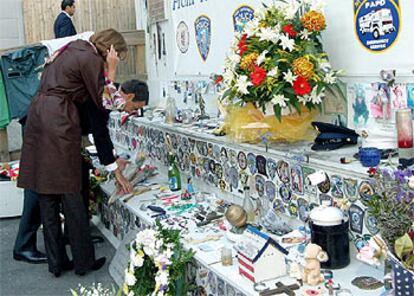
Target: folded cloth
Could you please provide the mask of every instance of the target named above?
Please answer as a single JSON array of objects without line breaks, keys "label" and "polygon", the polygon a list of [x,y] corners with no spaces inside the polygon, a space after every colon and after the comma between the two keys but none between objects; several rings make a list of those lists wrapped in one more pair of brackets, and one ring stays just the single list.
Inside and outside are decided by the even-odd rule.
[{"label": "folded cloth", "polygon": [[353,145],[357,144],[358,136],[359,136],[354,130],[334,125],[329,123],[317,122],[312,122],[312,126],[317,130],[319,134],[314,141],[314,143],[311,148],[313,150],[335,150],[347,145]]}]

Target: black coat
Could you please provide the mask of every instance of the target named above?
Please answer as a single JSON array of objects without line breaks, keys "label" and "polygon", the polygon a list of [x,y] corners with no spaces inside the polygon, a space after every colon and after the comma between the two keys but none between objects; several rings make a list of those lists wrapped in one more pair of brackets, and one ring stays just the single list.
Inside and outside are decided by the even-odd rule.
[{"label": "black coat", "polygon": [[61,12],[56,19],[54,24],[54,28],[55,38],[61,38],[76,35],[77,33],[70,17],[69,17],[65,14],[67,13]]}]

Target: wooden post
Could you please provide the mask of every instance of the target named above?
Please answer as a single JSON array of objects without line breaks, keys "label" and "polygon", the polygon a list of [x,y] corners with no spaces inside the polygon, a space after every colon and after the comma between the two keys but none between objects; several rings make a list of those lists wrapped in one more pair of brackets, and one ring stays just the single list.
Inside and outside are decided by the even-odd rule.
[{"label": "wooden post", "polygon": [[8,143],[7,129],[6,128],[2,128],[1,130],[0,128],[0,162],[6,162],[10,161],[10,157]]}]

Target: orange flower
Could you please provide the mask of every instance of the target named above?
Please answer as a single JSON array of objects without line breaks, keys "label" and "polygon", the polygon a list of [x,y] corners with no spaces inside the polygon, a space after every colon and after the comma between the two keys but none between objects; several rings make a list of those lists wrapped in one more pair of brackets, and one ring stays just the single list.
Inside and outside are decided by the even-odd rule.
[{"label": "orange flower", "polygon": [[301,19],[301,22],[304,27],[310,32],[319,32],[326,28],[326,24],[324,15],[318,12],[311,10],[303,15]]},{"label": "orange flower", "polygon": [[240,68],[244,70],[254,71],[253,70],[259,53],[253,52],[242,57],[240,64]]},{"label": "orange flower", "polygon": [[302,57],[295,59],[292,64],[293,71],[296,75],[301,76],[307,79],[310,79],[314,74],[314,67],[313,63],[309,61],[309,58],[305,57]]}]

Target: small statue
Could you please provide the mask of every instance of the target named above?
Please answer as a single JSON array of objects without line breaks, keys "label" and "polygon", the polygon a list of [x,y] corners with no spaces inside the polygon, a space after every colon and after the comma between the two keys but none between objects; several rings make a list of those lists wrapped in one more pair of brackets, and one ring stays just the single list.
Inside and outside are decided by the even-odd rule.
[{"label": "small statue", "polygon": [[328,255],[320,246],[316,244],[311,243],[306,246],[304,254],[305,260],[304,272],[303,277],[303,282],[308,284],[312,286],[316,286],[324,281],[324,278],[320,271],[320,262],[324,262],[328,261]]},{"label": "small statue", "polygon": [[194,190],[192,183],[192,178],[190,177],[188,177],[187,182],[187,189],[188,193],[192,194],[190,195],[194,194],[195,191]]},{"label": "small statue", "polygon": [[199,97],[199,101],[200,115],[199,119],[201,120],[205,119],[209,119],[209,117],[206,113],[205,109],[206,107],[204,99],[202,95],[200,93]]},{"label": "small statue", "polygon": [[189,190],[184,189],[181,195],[181,200],[189,200],[193,197],[192,196],[188,191]]}]

